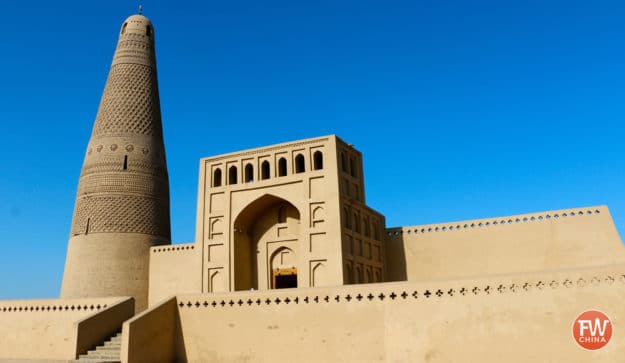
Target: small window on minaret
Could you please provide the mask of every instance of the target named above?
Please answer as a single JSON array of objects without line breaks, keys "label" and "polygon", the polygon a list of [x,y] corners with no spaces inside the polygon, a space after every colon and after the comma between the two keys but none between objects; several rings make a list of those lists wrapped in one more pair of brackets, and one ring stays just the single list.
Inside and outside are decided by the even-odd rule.
[{"label": "small window on minaret", "polygon": [[88,234],[89,230],[90,218],[88,218],[87,221],[85,231],[85,235]]},{"label": "small window on minaret", "polygon": [[151,26],[148,25],[146,28],[146,34],[149,38],[151,35],[152,31]]},{"label": "small window on minaret", "polygon": [[128,157],[126,154],[124,157],[123,170],[127,170],[128,166]]},{"label": "small window on minaret", "polygon": [[127,23],[124,23],[122,29],[121,33],[122,35],[125,34],[126,29],[127,27]]}]

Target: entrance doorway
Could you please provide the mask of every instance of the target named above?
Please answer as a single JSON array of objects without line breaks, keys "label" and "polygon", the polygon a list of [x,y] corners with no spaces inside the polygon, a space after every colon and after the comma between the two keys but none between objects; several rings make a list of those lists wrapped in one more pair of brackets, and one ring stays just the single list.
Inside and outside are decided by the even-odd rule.
[{"label": "entrance doorway", "polygon": [[293,288],[297,287],[297,268],[292,268],[290,269],[277,269],[273,270],[272,288],[276,289]]}]

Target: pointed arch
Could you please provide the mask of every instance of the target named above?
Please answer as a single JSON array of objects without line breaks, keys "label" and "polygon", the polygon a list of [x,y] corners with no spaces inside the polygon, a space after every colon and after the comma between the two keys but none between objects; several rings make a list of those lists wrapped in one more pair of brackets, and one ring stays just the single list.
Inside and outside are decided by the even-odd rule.
[{"label": "pointed arch", "polygon": [[301,173],[305,172],[305,160],[303,155],[301,154],[297,154],[295,158],[295,172],[297,173]]},{"label": "pointed arch", "polygon": [[265,180],[270,178],[270,165],[268,161],[266,160],[262,162],[261,167],[261,180]]},{"label": "pointed arch", "polygon": [[213,172],[213,187],[220,187],[222,184],[222,173],[221,168],[216,168]]},{"label": "pointed arch", "polygon": [[251,163],[247,163],[245,167],[245,177],[244,182],[247,183],[252,183],[254,180],[254,172],[253,167]]},{"label": "pointed arch", "polygon": [[315,170],[319,170],[323,169],[323,153],[320,151],[315,151],[313,155],[313,169]]},{"label": "pointed arch", "polygon": [[[271,194],[265,194],[245,206],[235,217],[233,228],[235,232],[232,236],[234,264],[234,274],[233,278],[234,290],[269,289],[273,286],[292,287],[292,283],[297,283],[298,261],[295,257],[298,252],[300,235],[300,210],[287,200]],[[281,255],[275,254],[282,247],[288,248],[292,253]],[[278,223],[278,218],[283,218],[286,223]],[[283,212],[279,210],[284,207]],[[282,217],[278,216],[282,213]]]},{"label": "pointed arch", "polygon": [[287,174],[287,160],[284,158],[280,158],[278,162],[278,175],[279,177],[286,176]]},{"label": "pointed arch", "polygon": [[237,181],[238,177],[237,167],[233,165],[233,166],[230,167],[228,173],[229,175],[228,180],[228,184],[231,185],[237,184],[238,180]]},{"label": "pointed arch", "polygon": [[311,273],[310,286],[314,287],[317,286],[321,286],[325,284],[323,283],[327,283],[327,275],[326,277],[327,269],[325,263],[321,262],[317,262],[312,269]]}]

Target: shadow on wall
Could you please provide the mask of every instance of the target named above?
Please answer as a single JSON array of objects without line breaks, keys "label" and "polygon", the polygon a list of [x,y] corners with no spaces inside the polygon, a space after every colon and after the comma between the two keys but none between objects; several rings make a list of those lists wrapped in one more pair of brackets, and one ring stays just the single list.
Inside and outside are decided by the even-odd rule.
[{"label": "shadow on wall", "polygon": [[385,263],[387,280],[388,282],[401,281],[407,281],[407,264],[404,246],[404,239],[403,235],[395,235],[386,239],[386,254]]}]

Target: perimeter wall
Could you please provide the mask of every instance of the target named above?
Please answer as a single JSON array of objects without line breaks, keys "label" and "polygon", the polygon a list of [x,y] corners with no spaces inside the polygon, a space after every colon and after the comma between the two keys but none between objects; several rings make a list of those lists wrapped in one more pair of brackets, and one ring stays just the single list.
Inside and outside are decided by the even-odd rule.
[{"label": "perimeter wall", "polygon": [[428,225],[387,229],[386,243],[387,265],[386,263],[388,281],[411,281],[435,279],[466,278],[465,277],[564,269],[625,263],[625,250],[606,205],[521,215]]},{"label": "perimeter wall", "polygon": [[[125,324],[123,352],[134,352],[131,361],[128,356],[122,357],[125,362],[142,362],[141,348],[146,351],[163,350],[163,356],[175,357],[180,362],[291,362],[295,359],[304,362],[378,361],[387,362],[615,362],[625,356],[625,334],[618,333],[625,325],[625,310],[621,301],[625,291],[625,264],[589,269],[495,276],[477,279],[354,285],[337,287],[177,296]],[[607,313],[616,329],[610,343],[600,351],[586,351],[579,347],[572,337],[572,323],[579,314],[587,309],[597,309]],[[141,337],[150,324],[176,333],[152,345]],[[142,327],[134,330],[131,325]]]},{"label": "perimeter wall", "polygon": [[91,298],[85,299],[16,300],[0,301],[0,359],[24,359],[65,360],[76,359],[78,355],[83,353],[119,329],[124,321],[134,314],[134,298]]}]

